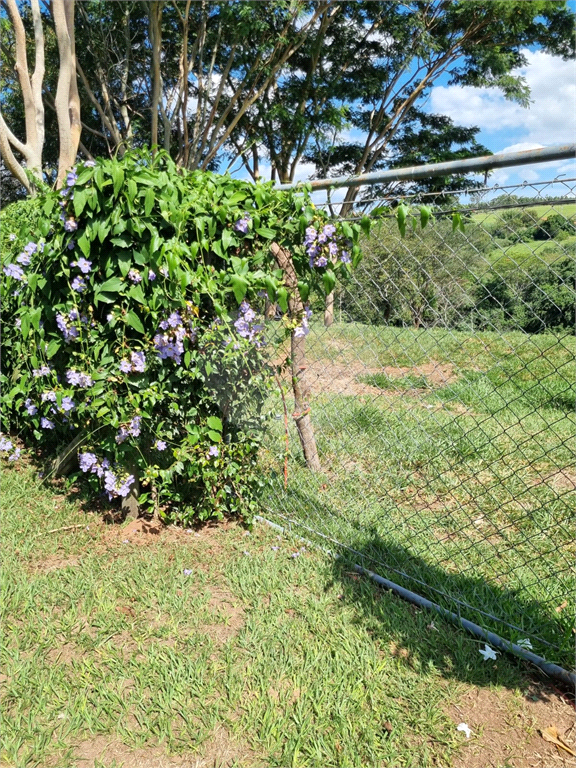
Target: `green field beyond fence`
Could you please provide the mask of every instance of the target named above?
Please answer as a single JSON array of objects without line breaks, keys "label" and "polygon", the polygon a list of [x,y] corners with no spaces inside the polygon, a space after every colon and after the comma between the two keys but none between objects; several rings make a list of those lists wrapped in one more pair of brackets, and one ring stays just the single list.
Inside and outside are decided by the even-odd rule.
[{"label": "green field beyond fence", "polygon": [[[530,639],[535,650],[552,660],[569,664],[573,641],[571,608],[565,607],[574,591],[572,530],[576,480],[573,467],[575,386],[574,341],[570,336],[481,333],[370,327],[357,324],[336,324],[329,329],[314,326],[309,337],[309,371],[312,388],[311,407],[324,472],[313,474],[303,466],[296,432],[291,425],[287,492],[283,487],[283,419],[275,419],[266,460],[276,476],[265,503],[270,516],[281,521],[283,516],[299,523],[305,536],[322,535],[360,552],[383,575],[513,640]],[[274,404],[278,415],[283,412],[280,396]]]}]

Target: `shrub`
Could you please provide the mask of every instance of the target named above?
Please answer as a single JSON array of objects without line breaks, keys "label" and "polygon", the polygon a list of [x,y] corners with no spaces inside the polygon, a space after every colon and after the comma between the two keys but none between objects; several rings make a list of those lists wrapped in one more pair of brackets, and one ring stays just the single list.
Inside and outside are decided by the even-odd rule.
[{"label": "shrub", "polygon": [[[271,371],[265,360],[256,309],[264,291],[286,311],[289,294],[269,252],[272,241],[292,251],[303,301],[313,289],[333,290],[337,275],[346,275],[359,256],[357,226],[330,227],[310,203],[307,192],[277,192],[268,184],[255,185],[208,173],[180,171],[167,155],[138,152],[71,172],[61,192],[45,190],[39,198],[9,207],[3,214],[4,361],[2,374],[4,427],[19,431],[26,442],[55,452],[76,440],[79,466],[96,493],[104,493],[110,501],[125,497],[140,486],[139,503],[167,518],[187,521],[232,513],[251,515],[260,483],[255,461],[265,416],[263,412],[264,393]],[[306,317],[290,319],[289,331],[306,333]],[[330,247],[331,261],[321,257]]]}]

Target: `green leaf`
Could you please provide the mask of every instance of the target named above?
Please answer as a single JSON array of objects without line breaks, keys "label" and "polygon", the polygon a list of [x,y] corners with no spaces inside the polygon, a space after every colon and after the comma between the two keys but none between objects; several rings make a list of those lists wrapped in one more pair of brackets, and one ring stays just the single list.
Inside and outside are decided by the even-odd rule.
[{"label": "green leaf", "polygon": [[431,215],[431,210],[428,206],[422,205],[420,208],[420,220],[421,228],[424,229],[427,225],[430,219]]},{"label": "green leaf", "polygon": [[255,229],[256,233],[265,239],[270,240],[274,239],[276,236],[276,232],[270,228],[264,227],[259,227]]},{"label": "green leaf", "polygon": [[277,300],[283,312],[287,312],[288,308],[288,292],[285,286],[280,286],[277,290]]},{"label": "green leaf", "polygon": [[237,245],[236,239],[233,235],[229,229],[224,229],[222,233],[222,243],[224,251],[226,251],[233,245]]},{"label": "green leaf", "polygon": [[120,270],[121,274],[125,277],[128,273],[131,267],[132,260],[131,259],[131,254],[128,252],[120,252],[117,256],[117,260]]},{"label": "green leaf", "polygon": [[220,442],[222,438],[221,434],[217,432],[213,431],[208,431],[208,435],[210,439],[214,442]]},{"label": "green leaf", "polygon": [[132,202],[136,196],[137,192],[137,185],[133,179],[128,179],[127,184],[127,195],[130,202]]},{"label": "green leaf", "polygon": [[269,300],[273,303],[276,299],[276,282],[271,276],[267,275],[264,279]]},{"label": "green leaf", "polygon": [[54,202],[55,202],[53,198],[48,198],[45,203],[43,207],[43,211],[46,217],[50,215],[52,211],[54,206]]},{"label": "green leaf", "polygon": [[457,212],[452,214],[452,232],[455,232],[460,226],[461,228],[461,215]]},{"label": "green leaf", "polygon": [[243,277],[238,275],[232,274],[230,277],[230,281],[232,285],[232,289],[234,293],[236,299],[239,304],[241,303],[246,293],[248,286],[247,280]]},{"label": "green leaf", "polygon": [[90,242],[84,232],[80,237],[77,242],[78,245],[85,257],[89,257],[91,248]]},{"label": "green leaf", "polygon": [[21,317],[21,332],[23,339],[27,339],[29,334],[30,326],[30,317],[27,313]]},{"label": "green leaf", "polygon": [[46,358],[50,359],[58,352],[61,346],[61,342],[59,340],[53,339],[48,345],[46,353]]},{"label": "green leaf", "polygon": [[124,283],[120,278],[114,277],[104,282],[104,283],[97,287],[98,292],[106,292],[110,293],[114,292],[118,292],[124,287]]},{"label": "green leaf", "polygon": [[74,191],[73,201],[74,209],[76,217],[79,217],[83,210],[85,206],[87,198],[87,194],[85,189],[78,189]]},{"label": "green leaf", "polygon": [[331,293],[335,285],[336,281],[336,277],[334,273],[331,269],[327,269],[322,277],[324,287],[326,294]]},{"label": "green leaf", "polygon": [[140,319],[137,314],[133,311],[129,311],[125,318],[127,324],[133,328],[140,333],[144,334],[145,330],[143,325]]},{"label": "green leaf", "polygon": [[124,181],[124,173],[122,169],[115,166],[112,168],[113,189],[116,196],[123,185]]},{"label": "green leaf", "polygon": [[397,207],[396,213],[398,225],[401,236],[404,237],[406,230],[406,219],[409,212],[409,208],[403,203]]},{"label": "green leaf", "polygon": [[38,307],[30,313],[30,321],[33,327],[37,330],[39,330],[39,326],[41,315],[41,307]]},{"label": "green leaf", "polygon": [[302,300],[305,304],[308,299],[310,291],[310,286],[306,282],[300,281],[298,283],[298,289]]},{"label": "green leaf", "polygon": [[215,416],[211,416],[207,418],[207,423],[208,427],[217,431],[221,432],[223,428],[222,422],[220,418]]},{"label": "green leaf", "polygon": [[360,222],[360,225],[365,235],[367,236],[370,234],[371,224],[371,220],[368,216],[363,216]]},{"label": "green leaf", "polygon": [[156,190],[151,186],[147,191],[145,197],[144,205],[145,215],[149,216],[153,208],[156,196]]}]

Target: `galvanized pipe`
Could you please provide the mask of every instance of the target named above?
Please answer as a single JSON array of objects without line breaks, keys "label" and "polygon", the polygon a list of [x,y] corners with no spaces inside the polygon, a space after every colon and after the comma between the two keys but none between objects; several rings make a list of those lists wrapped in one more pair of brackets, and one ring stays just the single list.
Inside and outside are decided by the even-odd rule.
[{"label": "galvanized pipe", "polygon": [[[499,636],[421,596],[355,563],[354,568],[357,572],[370,578],[381,586],[391,590],[400,597],[420,607],[435,611],[446,619],[455,623],[475,636],[480,638],[496,648],[515,655],[537,666],[547,675],[561,681],[572,688],[576,687],[576,675],[532,652]],[[285,535],[295,535],[298,540],[304,542],[312,549],[319,549],[329,556],[338,559],[338,554],[317,545],[305,538],[293,533],[291,529],[287,528],[256,514],[255,521],[263,523]]]},{"label": "galvanized pipe", "polygon": [[345,176],[328,179],[321,179],[308,182],[300,182],[277,185],[277,189],[286,190],[295,188],[305,183],[309,183],[314,191],[338,187],[348,187],[379,184],[395,181],[408,181],[454,174],[462,174],[484,172],[492,169],[569,159],[576,157],[576,143],[570,143],[517,152],[499,153],[493,155],[441,163],[380,171],[353,176]]},{"label": "galvanized pipe", "polygon": [[391,590],[399,596],[418,606],[435,611],[445,618],[458,624],[469,632],[485,641],[491,645],[503,651],[509,652],[535,665],[548,675],[561,681],[572,688],[576,685],[576,675],[555,664],[548,662],[543,658],[518,645],[504,639],[492,632],[484,629],[471,621],[467,620],[427,599],[388,580],[358,565],[354,565],[354,569],[359,573],[367,576],[381,586]]}]

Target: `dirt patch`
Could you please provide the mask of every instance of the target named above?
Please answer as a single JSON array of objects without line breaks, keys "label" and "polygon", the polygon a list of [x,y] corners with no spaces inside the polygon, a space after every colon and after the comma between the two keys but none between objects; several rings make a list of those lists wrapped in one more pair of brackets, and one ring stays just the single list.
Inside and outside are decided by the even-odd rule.
[{"label": "dirt patch", "polygon": [[516,768],[549,768],[553,766],[575,766],[575,759],[566,752],[545,741],[538,731],[552,725],[556,726],[560,735],[573,750],[576,742],[575,736],[574,707],[553,689],[542,686],[533,686],[526,695],[521,697],[510,691],[497,691],[484,688],[469,689],[457,706],[452,707],[449,713],[456,725],[463,722],[470,727],[472,734],[468,741],[462,733],[464,741],[460,754],[453,761],[454,768],[499,768],[504,765]]},{"label": "dirt patch", "polygon": [[335,363],[321,359],[309,362],[305,375],[307,381],[313,394],[319,394],[328,393],[348,395],[382,395],[382,389],[362,382],[358,378],[371,374],[377,373],[379,369],[371,369],[359,362],[346,363]]},{"label": "dirt patch", "polygon": [[208,602],[207,607],[211,614],[215,614],[222,621],[217,623],[211,623],[199,628],[208,635],[215,641],[221,645],[237,634],[244,624],[244,610],[242,606],[238,604],[236,597],[226,590],[219,588],[211,588],[211,596]]},{"label": "dirt patch", "polygon": [[435,387],[443,387],[457,379],[457,375],[454,372],[453,366],[449,364],[441,364],[435,361],[430,362],[419,366],[409,367],[401,367],[385,366],[380,370],[390,378],[395,379],[399,379],[408,375],[419,376],[423,376],[427,379],[429,383]]},{"label": "dirt patch", "polygon": [[546,482],[556,489],[572,491],[576,490],[576,473],[568,471],[566,468],[553,473],[544,479],[544,482]]},{"label": "dirt patch", "polygon": [[252,765],[255,758],[249,749],[231,736],[225,727],[217,726],[210,738],[203,743],[196,752],[183,755],[169,756],[162,747],[152,746],[136,749],[132,749],[112,736],[98,735],[79,744],[76,750],[75,763],[79,768],[92,768],[96,763],[107,765],[114,763],[126,768],[217,768],[229,766]]},{"label": "dirt patch", "polygon": [[47,661],[52,665],[63,664],[65,665],[70,664],[75,661],[80,661],[83,656],[83,652],[79,647],[72,643],[65,643],[49,650],[46,656]]},{"label": "dirt patch", "polygon": [[80,558],[74,557],[63,558],[55,555],[38,562],[34,566],[35,571],[50,572],[77,566],[80,562]]}]

